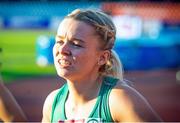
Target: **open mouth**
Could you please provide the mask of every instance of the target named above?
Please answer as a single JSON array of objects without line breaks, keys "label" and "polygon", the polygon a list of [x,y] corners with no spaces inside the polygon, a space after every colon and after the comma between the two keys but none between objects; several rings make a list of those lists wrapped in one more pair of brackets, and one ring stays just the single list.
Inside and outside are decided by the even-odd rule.
[{"label": "open mouth", "polygon": [[72,63],[67,60],[63,59],[59,59],[58,62],[60,65],[60,66],[65,67],[67,67],[71,65],[71,64]]}]

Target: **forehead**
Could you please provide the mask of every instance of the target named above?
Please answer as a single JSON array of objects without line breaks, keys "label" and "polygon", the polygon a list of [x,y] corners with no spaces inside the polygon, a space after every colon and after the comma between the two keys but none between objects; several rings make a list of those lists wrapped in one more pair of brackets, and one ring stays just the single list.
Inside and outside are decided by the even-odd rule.
[{"label": "forehead", "polygon": [[89,37],[95,36],[95,31],[94,27],[90,26],[90,25],[85,23],[85,22],[80,21],[69,18],[67,18],[63,20],[60,24],[57,32],[57,36],[61,36],[66,37],[66,36],[71,37],[73,37],[85,39]]}]

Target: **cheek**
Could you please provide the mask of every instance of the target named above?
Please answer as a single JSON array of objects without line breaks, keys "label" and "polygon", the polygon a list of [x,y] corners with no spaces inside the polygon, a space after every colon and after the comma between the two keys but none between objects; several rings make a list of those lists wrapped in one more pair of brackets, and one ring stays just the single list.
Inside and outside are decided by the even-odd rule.
[{"label": "cheek", "polygon": [[87,51],[82,51],[80,52],[74,52],[74,56],[73,54],[74,58],[73,58],[77,63],[78,61],[79,65],[87,64],[88,65],[92,65],[96,63],[97,63],[98,60],[97,59],[98,56],[94,53]]},{"label": "cheek", "polygon": [[75,62],[82,61],[80,60],[86,58],[86,56],[85,56],[83,51],[74,51],[75,52],[72,52],[73,59]]}]

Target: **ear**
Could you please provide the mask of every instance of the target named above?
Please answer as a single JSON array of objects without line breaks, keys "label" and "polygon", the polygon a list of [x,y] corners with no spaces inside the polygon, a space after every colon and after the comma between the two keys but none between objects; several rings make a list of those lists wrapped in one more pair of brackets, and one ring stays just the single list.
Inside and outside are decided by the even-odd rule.
[{"label": "ear", "polygon": [[105,51],[101,51],[103,52],[101,53],[99,58],[98,61],[98,65],[103,66],[101,65],[107,64],[105,63],[109,60],[110,56],[110,51],[108,50],[103,50]]}]

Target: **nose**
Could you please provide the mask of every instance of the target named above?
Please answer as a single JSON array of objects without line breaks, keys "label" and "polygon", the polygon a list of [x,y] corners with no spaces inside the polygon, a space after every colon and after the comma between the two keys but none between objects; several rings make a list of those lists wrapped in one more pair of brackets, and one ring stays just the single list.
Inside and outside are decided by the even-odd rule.
[{"label": "nose", "polygon": [[62,55],[71,55],[71,50],[68,42],[63,42],[65,43],[58,48],[58,52]]}]

